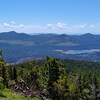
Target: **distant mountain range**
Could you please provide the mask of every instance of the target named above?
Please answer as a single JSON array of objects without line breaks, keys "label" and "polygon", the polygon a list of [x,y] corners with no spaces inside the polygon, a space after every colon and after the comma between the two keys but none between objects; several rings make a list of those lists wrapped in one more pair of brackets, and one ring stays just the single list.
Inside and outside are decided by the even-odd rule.
[{"label": "distant mountain range", "polygon": [[30,35],[23,33],[17,33],[13,31],[9,31],[11,32],[6,32],[0,33],[0,49],[2,49],[4,54],[4,56],[7,62],[17,62],[22,60],[34,58],[37,59],[44,58],[45,56],[49,56],[66,59],[70,59],[85,60],[100,61],[100,35],[95,35],[88,33],[81,35],[72,35],[60,34],[62,35],[54,34],[46,34]]}]

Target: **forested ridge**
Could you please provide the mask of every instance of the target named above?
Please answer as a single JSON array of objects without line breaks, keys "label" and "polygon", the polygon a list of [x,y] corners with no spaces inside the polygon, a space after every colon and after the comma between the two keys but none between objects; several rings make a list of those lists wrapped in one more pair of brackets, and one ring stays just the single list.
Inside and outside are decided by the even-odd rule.
[{"label": "forested ridge", "polygon": [[81,61],[67,60],[63,60],[55,58],[46,57],[45,59],[41,60],[37,60],[27,61],[17,64],[6,64],[6,63],[3,58],[2,54],[1,53],[0,60],[0,100],[14,100],[12,99],[6,99],[10,96],[14,96],[12,95],[6,95],[5,92],[7,93],[8,92],[9,94],[9,91],[16,94],[15,97],[17,97],[17,95],[24,96],[19,99],[16,98],[16,100],[100,100],[100,63],[92,62]]}]

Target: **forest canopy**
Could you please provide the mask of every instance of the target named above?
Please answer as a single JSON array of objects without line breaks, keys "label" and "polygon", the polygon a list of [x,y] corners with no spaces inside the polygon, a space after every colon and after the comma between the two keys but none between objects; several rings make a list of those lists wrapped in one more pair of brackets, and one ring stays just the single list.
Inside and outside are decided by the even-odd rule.
[{"label": "forest canopy", "polygon": [[8,89],[20,94],[23,96],[29,97],[33,100],[35,100],[36,99],[32,99],[35,97],[40,100],[44,100],[48,99],[53,100],[99,100],[100,98],[100,63],[90,62],[81,61],[67,60],[63,60],[55,58],[47,57],[45,58],[47,59],[40,60],[36,60],[28,61],[17,64],[6,64],[2,56],[0,58],[0,97],[6,97],[3,93],[2,91],[6,89]]}]

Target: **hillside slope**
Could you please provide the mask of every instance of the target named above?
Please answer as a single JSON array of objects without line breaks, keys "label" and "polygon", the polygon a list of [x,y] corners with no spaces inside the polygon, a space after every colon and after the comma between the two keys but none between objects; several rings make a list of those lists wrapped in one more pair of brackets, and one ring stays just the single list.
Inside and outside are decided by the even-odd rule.
[{"label": "hillside slope", "polygon": [[[88,33],[81,35],[72,35],[60,34],[62,35],[54,34],[44,34],[30,35],[23,33],[17,33],[13,31],[9,32],[6,32],[0,33],[0,49],[2,49],[4,53],[4,56],[7,62],[16,62],[20,60],[34,58],[42,58],[46,56],[50,56],[55,57],[67,59],[80,59],[84,60],[84,59],[88,60],[99,61],[100,59],[99,54],[100,56],[100,49],[99,51],[100,43],[100,35],[95,35]],[[83,51],[78,51],[76,50],[83,50]],[[84,50],[86,51],[84,52],[83,52]],[[92,53],[91,51],[92,49]],[[92,55],[92,59],[91,57]],[[64,52],[61,52],[62,51]],[[90,52],[87,52],[88,51]],[[72,53],[73,52],[75,53]],[[77,53],[78,52],[80,53]]]}]

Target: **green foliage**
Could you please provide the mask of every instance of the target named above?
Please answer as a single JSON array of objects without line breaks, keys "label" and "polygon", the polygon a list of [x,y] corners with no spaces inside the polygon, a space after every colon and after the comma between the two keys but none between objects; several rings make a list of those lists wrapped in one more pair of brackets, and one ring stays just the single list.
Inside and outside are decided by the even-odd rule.
[{"label": "green foliage", "polygon": [[13,75],[12,73],[13,80],[17,80],[17,72],[15,67],[13,67],[12,71]]},{"label": "green foliage", "polygon": [[[38,91],[37,94],[41,94],[41,98],[43,96],[46,98],[53,100],[99,100],[100,97],[98,97],[100,93],[100,63],[96,63],[80,61],[62,60],[54,58],[49,58],[48,56],[46,60],[37,60],[25,62],[19,64],[11,65],[7,65],[1,55],[0,62],[0,100],[4,99],[11,100],[15,99],[16,100],[39,100],[36,98],[37,99],[29,97],[25,98],[24,95],[23,96],[19,95],[20,93],[20,92],[16,93],[10,89],[5,89],[7,88],[11,88],[11,86],[15,85],[18,89],[17,83],[21,81],[20,80],[24,83],[25,86],[23,88],[26,86],[34,93],[34,91]],[[21,92],[22,92],[23,94],[23,89]],[[25,89],[24,93],[26,91]]]},{"label": "green foliage", "polygon": [[[99,78],[100,76],[99,71],[100,73],[100,67],[99,69],[100,64],[98,63],[85,62],[77,61],[63,61],[58,59],[52,58],[47,57],[47,59],[43,61],[43,60],[38,61],[34,61],[26,62],[21,64],[15,65],[17,69],[16,68],[18,75],[18,79],[22,79],[26,81],[27,81],[28,85],[32,83],[33,85],[34,86],[39,88],[46,96],[51,98],[54,100],[90,100],[95,100],[100,90],[100,82]],[[34,76],[35,73],[36,77],[36,78],[32,80],[31,81],[31,76]],[[32,82],[33,80],[33,84]]]},{"label": "green foliage", "polygon": [[39,99],[35,97],[31,98],[32,97],[26,97],[16,93],[13,91],[9,89],[4,89],[2,92],[3,96],[1,98],[0,96],[0,100],[39,100]]}]

